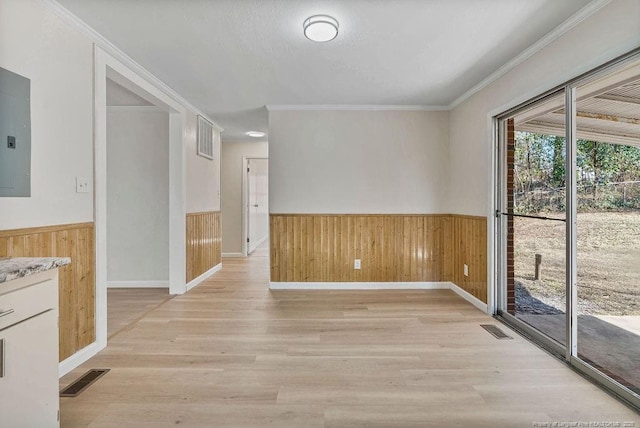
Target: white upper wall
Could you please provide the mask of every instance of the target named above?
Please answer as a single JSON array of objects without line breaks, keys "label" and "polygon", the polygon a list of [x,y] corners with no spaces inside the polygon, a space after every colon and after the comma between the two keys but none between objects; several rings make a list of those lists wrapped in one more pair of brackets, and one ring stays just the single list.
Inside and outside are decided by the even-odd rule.
[{"label": "white upper wall", "polygon": [[167,113],[153,107],[109,107],[107,118],[107,275],[108,281],[168,281],[169,277],[169,117]]},{"label": "white upper wall", "polygon": [[[32,138],[31,145],[31,198],[0,198],[0,229],[9,229],[93,221],[93,46],[91,41],[77,32],[54,14],[40,0],[0,0],[0,66],[31,79],[31,116]],[[90,193],[76,193],[76,176],[88,178]]]},{"label": "white upper wall", "polygon": [[214,139],[214,158],[213,160],[197,155],[197,115],[192,112],[187,112],[187,120],[185,132],[186,144],[186,203],[187,213],[192,213],[210,211],[220,211],[220,143],[219,132],[214,129],[214,133],[218,133],[218,137]]},{"label": "white upper wall", "polygon": [[487,216],[491,214],[490,197],[493,191],[490,182],[494,172],[491,162],[492,148],[491,117],[631,50],[640,46],[640,0],[613,0],[612,2],[508,73],[454,109],[450,116],[450,189],[452,197],[448,209],[451,213]]},{"label": "white upper wall", "polygon": [[[31,198],[0,198],[0,230],[94,221],[93,183],[93,119],[94,102],[93,93],[93,41],[55,13],[52,8],[40,0],[0,0],[0,66],[31,79],[31,119],[32,133]],[[216,149],[216,159],[212,161],[196,155],[196,113],[188,111],[185,133],[186,181],[186,212],[219,210],[220,166],[219,145]],[[76,176],[88,178],[90,193],[76,193]]]},{"label": "white upper wall", "polygon": [[241,253],[243,248],[242,242],[243,230],[243,212],[242,189],[244,172],[243,167],[243,158],[267,158],[269,153],[268,142],[264,141],[254,141],[238,142],[222,142],[221,158],[222,162],[221,167],[221,193],[222,253]]},{"label": "white upper wall", "polygon": [[447,186],[448,174],[448,139],[449,125],[447,112],[417,111],[269,111],[269,151],[270,167],[269,188],[271,213],[445,213],[445,201],[448,196]]},{"label": "white upper wall", "polygon": [[[399,212],[449,212],[480,215],[489,214],[491,163],[490,116],[640,45],[640,0],[614,0],[600,11],[452,111],[442,112],[270,111],[271,165],[271,212]],[[93,59],[92,41],[65,22],[39,0],[0,0],[0,66],[31,79],[32,167],[32,196],[28,198],[0,198],[0,229],[93,221],[93,193],[75,193],[76,176],[87,177],[91,183],[93,175]],[[196,114],[190,113],[187,119],[186,167],[187,212],[219,210],[219,146],[215,162],[196,156]]]}]

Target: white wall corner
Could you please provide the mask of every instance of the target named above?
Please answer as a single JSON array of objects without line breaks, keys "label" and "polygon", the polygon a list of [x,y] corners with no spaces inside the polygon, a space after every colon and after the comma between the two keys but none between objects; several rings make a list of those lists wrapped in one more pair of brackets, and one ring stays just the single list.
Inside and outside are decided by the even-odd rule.
[{"label": "white wall corner", "polygon": [[451,290],[483,312],[488,314],[488,305],[466,291],[452,282],[448,282],[450,291]]}]

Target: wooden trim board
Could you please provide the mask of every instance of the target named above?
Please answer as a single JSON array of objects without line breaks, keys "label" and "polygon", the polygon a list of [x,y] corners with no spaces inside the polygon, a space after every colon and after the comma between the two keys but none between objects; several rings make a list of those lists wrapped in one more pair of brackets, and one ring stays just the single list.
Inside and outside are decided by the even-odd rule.
[{"label": "wooden trim board", "polygon": [[76,223],[57,225],[43,226],[39,227],[27,228],[14,229],[0,230],[0,238],[22,236],[26,235],[30,235],[38,233],[45,233],[61,231],[72,229],[77,229],[84,228],[93,227],[93,222],[86,222],[82,223]]}]

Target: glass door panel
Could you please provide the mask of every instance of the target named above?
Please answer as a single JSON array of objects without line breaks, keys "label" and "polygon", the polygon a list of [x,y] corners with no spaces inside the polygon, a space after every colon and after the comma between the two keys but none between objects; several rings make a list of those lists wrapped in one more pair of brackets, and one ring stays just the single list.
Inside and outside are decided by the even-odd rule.
[{"label": "glass door panel", "polygon": [[640,71],[636,65],[604,76],[577,89],[576,119],[577,137],[577,252],[577,321],[577,357],[594,368],[634,392],[640,395]]},{"label": "glass door panel", "polygon": [[566,269],[565,155],[566,151],[565,132],[564,91],[534,105],[506,120],[506,187],[506,211],[502,216],[507,223],[506,256],[507,312],[560,344],[566,344]]}]

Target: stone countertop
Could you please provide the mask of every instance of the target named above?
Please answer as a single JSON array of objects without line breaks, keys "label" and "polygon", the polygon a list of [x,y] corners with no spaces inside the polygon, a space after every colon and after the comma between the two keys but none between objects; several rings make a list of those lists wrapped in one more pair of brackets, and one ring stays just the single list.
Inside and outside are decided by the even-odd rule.
[{"label": "stone countertop", "polygon": [[72,259],[63,257],[0,257],[0,284],[18,278],[24,277],[70,264]]}]

